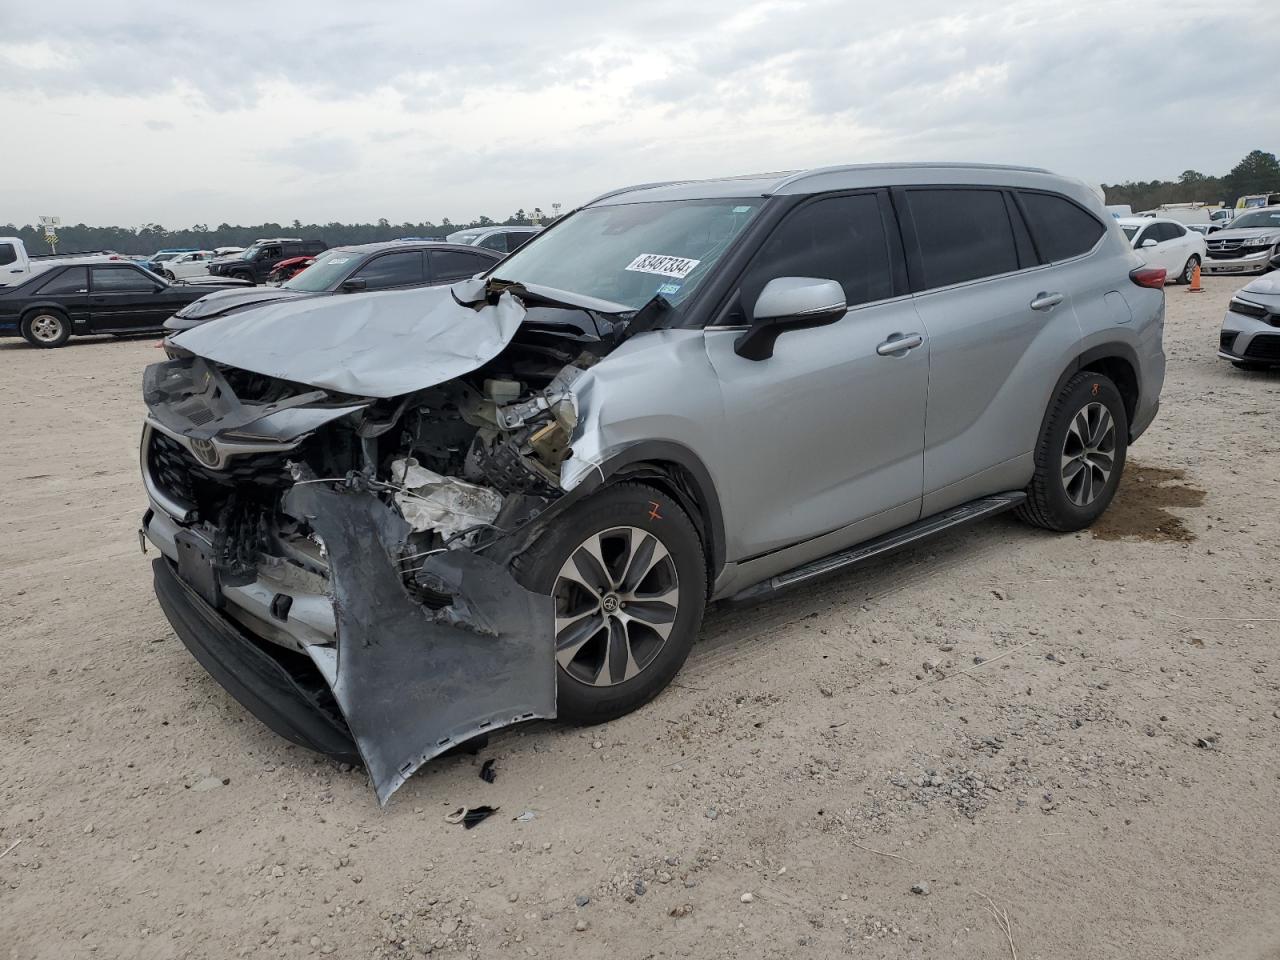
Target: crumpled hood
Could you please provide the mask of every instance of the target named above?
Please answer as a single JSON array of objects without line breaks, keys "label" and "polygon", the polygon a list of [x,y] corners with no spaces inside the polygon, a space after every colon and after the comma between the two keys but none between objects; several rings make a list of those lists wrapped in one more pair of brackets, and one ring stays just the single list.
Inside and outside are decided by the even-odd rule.
[{"label": "crumpled hood", "polygon": [[362,397],[389,398],[424,389],[468,373],[492,359],[511,341],[525,316],[523,304],[509,293],[503,293],[495,305],[466,306],[456,301],[449,286],[320,298],[267,304],[176,335],[172,342],[200,357],[259,374]]},{"label": "crumpled hood", "polygon": [[194,320],[206,320],[230,311],[273,301],[308,297],[312,294],[277,287],[247,286],[213,292],[189,305],[180,312],[183,319]]}]

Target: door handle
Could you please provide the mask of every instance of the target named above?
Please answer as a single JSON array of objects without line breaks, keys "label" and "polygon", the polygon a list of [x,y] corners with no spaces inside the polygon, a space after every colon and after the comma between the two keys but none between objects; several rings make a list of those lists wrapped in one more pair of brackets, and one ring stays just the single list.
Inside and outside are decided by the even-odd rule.
[{"label": "door handle", "polygon": [[916,332],[911,334],[894,334],[877,346],[876,351],[879,356],[892,356],[905,353],[924,344],[924,337]]},{"label": "door handle", "polygon": [[1047,311],[1052,309],[1061,303],[1065,298],[1062,293],[1052,293],[1042,292],[1037,294],[1030,304],[1031,309],[1039,311]]}]

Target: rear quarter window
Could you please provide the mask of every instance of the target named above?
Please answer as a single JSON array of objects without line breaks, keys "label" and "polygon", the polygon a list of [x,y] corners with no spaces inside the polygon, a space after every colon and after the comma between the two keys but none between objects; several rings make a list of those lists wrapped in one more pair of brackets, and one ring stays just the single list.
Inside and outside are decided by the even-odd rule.
[{"label": "rear quarter window", "polygon": [[16,262],[17,258],[16,249],[13,243],[0,243],[0,266],[6,266]]},{"label": "rear quarter window", "polygon": [[1051,194],[1027,192],[1019,192],[1019,197],[1040,256],[1044,261],[1060,261],[1086,253],[1094,247],[1105,231],[1104,226],[1090,214],[1066,198]]}]

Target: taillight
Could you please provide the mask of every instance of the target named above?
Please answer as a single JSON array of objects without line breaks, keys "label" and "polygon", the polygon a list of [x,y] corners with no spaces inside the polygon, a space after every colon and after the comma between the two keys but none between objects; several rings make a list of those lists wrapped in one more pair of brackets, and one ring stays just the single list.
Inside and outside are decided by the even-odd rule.
[{"label": "taillight", "polygon": [[1133,283],[1140,286],[1163,290],[1166,282],[1167,271],[1163,268],[1147,267],[1142,267],[1130,271],[1129,276]]}]

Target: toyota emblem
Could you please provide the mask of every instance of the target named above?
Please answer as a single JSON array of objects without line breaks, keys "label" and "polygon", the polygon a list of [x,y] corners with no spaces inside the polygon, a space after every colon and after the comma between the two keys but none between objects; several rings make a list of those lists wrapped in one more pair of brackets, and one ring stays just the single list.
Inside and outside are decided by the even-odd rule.
[{"label": "toyota emblem", "polygon": [[211,467],[217,467],[219,460],[219,454],[216,446],[212,441],[204,439],[190,439],[190,448],[196,457],[203,463]]}]

